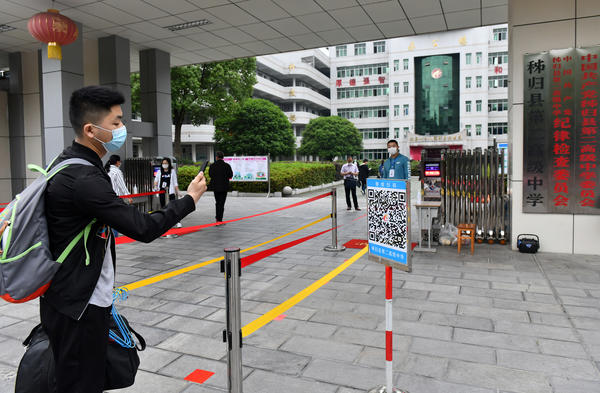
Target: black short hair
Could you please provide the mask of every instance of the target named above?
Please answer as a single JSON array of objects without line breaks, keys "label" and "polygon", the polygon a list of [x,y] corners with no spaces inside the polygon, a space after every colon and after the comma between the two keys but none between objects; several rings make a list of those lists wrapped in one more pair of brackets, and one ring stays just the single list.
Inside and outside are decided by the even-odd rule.
[{"label": "black short hair", "polygon": [[123,104],[125,100],[124,96],[119,92],[106,87],[98,86],[87,86],[73,92],[70,99],[69,113],[71,124],[77,136],[82,136],[83,125],[87,123],[96,123],[100,121],[102,117],[108,113],[113,106]]},{"label": "black short hair", "polygon": [[398,146],[399,146],[398,142],[396,141],[398,140],[392,139],[388,141],[387,144],[391,143],[395,143],[397,147]]},{"label": "black short hair", "polygon": [[168,168],[167,171],[170,172],[171,172],[173,168],[171,159],[170,158],[165,156],[161,161],[161,169],[162,167],[162,161],[164,161],[166,160],[168,164]]},{"label": "black short hair", "polygon": [[363,162],[368,162],[368,159],[364,158],[366,159],[363,159]]},{"label": "black short hair", "polygon": [[217,151],[216,153],[216,157],[220,159],[223,159],[224,157],[224,153],[221,151]]}]

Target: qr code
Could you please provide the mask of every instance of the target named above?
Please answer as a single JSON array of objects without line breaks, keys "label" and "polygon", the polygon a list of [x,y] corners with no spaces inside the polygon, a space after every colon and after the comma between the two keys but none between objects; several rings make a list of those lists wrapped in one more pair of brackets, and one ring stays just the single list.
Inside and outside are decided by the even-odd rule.
[{"label": "qr code", "polygon": [[368,235],[370,241],[375,241],[381,244],[402,249],[406,249],[407,241],[407,215],[406,196],[405,192],[400,192],[393,190],[368,189]]}]

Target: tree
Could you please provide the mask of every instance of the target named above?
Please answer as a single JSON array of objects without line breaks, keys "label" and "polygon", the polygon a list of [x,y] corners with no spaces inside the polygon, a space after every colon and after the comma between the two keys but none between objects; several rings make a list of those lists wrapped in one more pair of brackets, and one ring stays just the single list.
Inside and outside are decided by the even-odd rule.
[{"label": "tree", "polygon": [[[182,153],[181,146],[181,128],[184,123],[190,123],[195,125],[206,124],[209,120],[222,116],[232,109],[237,103],[251,97],[253,87],[256,82],[256,58],[246,58],[212,63],[175,67],[171,69],[171,88],[172,118],[175,130],[174,155],[180,158]],[[132,76],[132,113],[139,113],[139,74]]]},{"label": "tree", "polygon": [[336,116],[321,117],[310,120],[302,136],[302,142],[299,150],[300,154],[317,156],[330,161],[336,157],[343,157],[349,155],[357,156],[362,150],[362,137],[360,133],[353,123],[346,119]]},{"label": "tree", "polygon": [[295,140],[291,125],[287,118],[280,108],[271,102],[263,99],[248,99],[240,103],[229,115],[217,119],[215,123],[216,130],[214,135],[214,139],[218,149],[223,151],[227,154],[254,155],[264,155],[269,153],[273,156],[290,155],[294,152]]}]

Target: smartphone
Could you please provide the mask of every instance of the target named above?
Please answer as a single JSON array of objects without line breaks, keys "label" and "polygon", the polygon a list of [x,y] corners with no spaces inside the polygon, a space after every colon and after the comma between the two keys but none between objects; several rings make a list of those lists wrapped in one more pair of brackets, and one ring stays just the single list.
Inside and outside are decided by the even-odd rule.
[{"label": "smartphone", "polygon": [[209,162],[208,160],[206,161],[205,161],[201,168],[202,169],[198,172],[200,173],[204,173],[207,166],[208,166]]}]

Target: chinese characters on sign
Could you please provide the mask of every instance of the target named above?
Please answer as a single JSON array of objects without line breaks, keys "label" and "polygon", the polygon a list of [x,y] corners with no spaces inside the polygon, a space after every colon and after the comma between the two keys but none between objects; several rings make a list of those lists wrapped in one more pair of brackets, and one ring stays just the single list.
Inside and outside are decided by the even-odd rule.
[{"label": "chinese characters on sign", "polygon": [[407,188],[407,182],[403,180],[397,180],[367,179],[367,211],[369,258],[383,264],[407,271],[411,271],[410,255],[409,228],[410,221],[409,208],[410,198]]},{"label": "chinese characters on sign", "polygon": [[600,214],[600,210],[594,208],[595,202],[600,196],[597,177],[598,163],[596,151],[598,143],[597,133],[598,119],[598,67],[600,48],[558,50],[525,56],[524,67],[524,125],[523,212],[535,213]]}]

